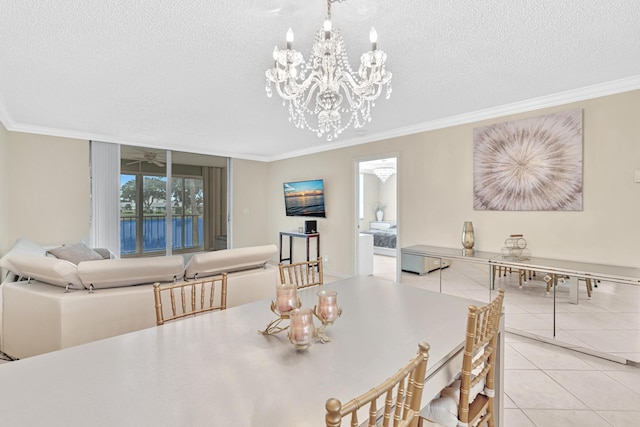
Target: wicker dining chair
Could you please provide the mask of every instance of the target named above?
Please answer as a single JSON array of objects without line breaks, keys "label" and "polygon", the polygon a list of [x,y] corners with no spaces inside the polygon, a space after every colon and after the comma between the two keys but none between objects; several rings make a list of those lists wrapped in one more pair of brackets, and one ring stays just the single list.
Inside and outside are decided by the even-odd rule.
[{"label": "wicker dining chair", "polygon": [[[555,274],[548,273],[544,279],[546,283],[546,293],[549,294],[552,288],[560,284],[566,283],[572,279],[568,276],[560,276]],[[594,286],[597,287],[597,280],[587,277],[576,277],[577,283],[579,285],[581,281],[584,281],[588,298],[590,299],[592,296]]]},{"label": "wicker dining chair", "polygon": [[[350,426],[360,426],[358,419],[358,410],[369,404],[367,427],[373,427],[379,425],[386,427],[392,425],[396,427],[416,427],[418,422],[430,346],[422,341],[418,346],[418,354],[410,360],[408,364],[401,368],[398,372],[378,386],[344,404],[335,398],[328,399],[325,406],[326,410],[325,421],[327,427],[340,427],[344,418],[350,418]],[[384,396],[384,407],[381,413],[377,408],[380,396]],[[381,416],[381,423],[378,422]]]},{"label": "wicker dining chair", "polygon": [[580,281],[584,281],[588,297],[589,298],[593,297],[592,296],[593,288],[594,283],[596,283],[595,285],[597,288],[597,284],[595,280],[596,279],[586,278],[577,278],[578,282],[579,285]]},{"label": "wicker dining chair", "polygon": [[504,296],[504,290],[500,289],[496,298],[489,303],[479,308],[473,305],[469,307],[461,373],[458,380],[441,392],[441,397],[430,402],[423,411],[419,425],[422,425],[423,418],[429,421],[447,425],[454,425],[456,420],[448,418],[453,416],[448,408],[448,403],[457,406],[457,426],[474,426],[487,425],[491,427],[495,427],[494,406],[494,381],[499,328]]},{"label": "wicker dining chair", "polygon": [[300,289],[323,284],[323,273],[322,258],[319,256],[317,260],[305,261],[296,263],[288,264],[279,263],[280,280],[282,284],[295,284],[299,290]]},{"label": "wicker dining chair", "polygon": [[[536,277],[536,272],[533,270],[520,269],[516,269],[518,276],[519,286],[521,289],[523,285],[523,281],[531,280]],[[506,277],[507,270],[511,274],[513,268],[504,266],[495,265],[492,266],[493,270],[493,285],[495,285],[495,278]]]},{"label": "wicker dining chair", "polygon": [[[227,274],[225,273],[218,276],[175,284],[163,285],[155,283],[153,287],[154,293],[157,325],[161,325],[166,322],[206,312],[226,309],[227,289]],[[165,311],[169,312],[163,306],[163,298],[170,301],[170,315],[165,315]]]},{"label": "wicker dining chair", "polygon": [[[494,380],[498,334],[504,296],[504,290],[500,289],[496,298],[488,304],[479,308],[470,305],[469,310],[461,376],[460,395],[458,414],[460,422],[467,425],[480,425],[486,423],[491,427],[495,426],[494,413]],[[484,391],[476,396],[474,400],[470,402],[470,390],[481,381],[485,382]]]}]

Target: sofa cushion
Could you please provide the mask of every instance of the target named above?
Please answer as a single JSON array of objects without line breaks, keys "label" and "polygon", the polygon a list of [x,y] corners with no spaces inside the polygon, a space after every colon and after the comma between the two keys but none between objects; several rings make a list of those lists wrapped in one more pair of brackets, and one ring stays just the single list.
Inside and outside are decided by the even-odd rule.
[{"label": "sofa cushion", "polygon": [[45,249],[40,245],[25,237],[18,238],[13,246],[0,260],[0,267],[13,273],[19,276],[24,275],[14,264],[12,260],[16,255],[32,255],[44,257],[46,253]]},{"label": "sofa cushion", "polygon": [[76,265],[83,261],[98,260],[103,260],[104,258],[102,255],[92,249],[82,242],[76,242],[78,243],[68,244],[52,249],[48,250],[48,252],[56,257],[56,258],[66,260]]},{"label": "sofa cushion", "polygon": [[12,257],[12,262],[18,269],[22,276],[31,278],[46,283],[63,287],[70,285],[75,289],[83,289],[84,287],[78,275],[78,271],[76,265],[68,261],[45,256],[31,255],[16,255]]},{"label": "sofa cushion", "polygon": [[78,264],[78,274],[82,283],[88,289],[92,284],[95,289],[108,288],[172,281],[183,277],[184,271],[184,261],[181,255],[141,258],[112,259],[89,261],[84,261]]},{"label": "sofa cushion", "polygon": [[277,253],[277,249],[276,245],[266,245],[250,247],[229,249],[195,254],[191,257],[185,269],[185,278],[190,279],[196,277],[201,278],[218,274],[225,272],[228,273],[255,268],[263,267],[270,258]]}]

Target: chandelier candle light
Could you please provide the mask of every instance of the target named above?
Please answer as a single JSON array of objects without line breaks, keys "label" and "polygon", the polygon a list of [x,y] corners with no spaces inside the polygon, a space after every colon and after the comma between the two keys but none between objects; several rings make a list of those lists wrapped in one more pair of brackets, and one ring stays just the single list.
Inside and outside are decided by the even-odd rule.
[{"label": "chandelier candle light", "polygon": [[[333,28],[331,20],[331,4],[342,0],[327,0],[327,17],[321,29],[316,33],[309,61],[305,62],[302,54],[292,48],[294,39],[292,28],[288,30],[286,36],[286,49],[279,50],[277,45],[273,51],[274,67],[266,71],[267,84],[266,91],[268,96],[272,97],[272,84],[283,101],[283,105],[288,106],[289,120],[299,129],[308,129],[329,141],[337,137],[350,126],[360,128],[371,121],[371,108],[382,91],[382,87],[386,85],[386,98],[389,98],[392,90],[390,83],[392,73],[385,70],[386,54],[377,48],[377,32],[372,28],[370,32],[371,50],[362,54],[360,67],[357,73],[352,70],[347,57],[344,41],[339,30]],[[310,123],[308,117],[317,116],[317,124]]]}]

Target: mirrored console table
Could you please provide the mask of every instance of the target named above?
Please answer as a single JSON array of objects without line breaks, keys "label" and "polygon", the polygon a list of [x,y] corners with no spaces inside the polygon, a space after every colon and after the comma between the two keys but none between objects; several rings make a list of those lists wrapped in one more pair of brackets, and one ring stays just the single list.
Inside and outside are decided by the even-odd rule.
[{"label": "mirrored console table", "polygon": [[[535,257],[519,260],[508,259],[497,253],[421,245],[401,248],[401,257],[424,257],[440,263],[451,262],[451,267],[444,270],[434,271],[423,278],[408,274],[402,276],[403,283],[414,282],[433,290],[456,295],[471,295],[478,300],[482,294],[485,301],[491,299],[494,288],[507,288],[505,299],[507,331],[553,343],[623,363],[640,363],[640,268],[619,266]],[[589,298],[586,292],[586,279],[590,279],[593,284],[593,296]],[[521,272],[536,273],[533,279],[526,277],[519,281]]]}]

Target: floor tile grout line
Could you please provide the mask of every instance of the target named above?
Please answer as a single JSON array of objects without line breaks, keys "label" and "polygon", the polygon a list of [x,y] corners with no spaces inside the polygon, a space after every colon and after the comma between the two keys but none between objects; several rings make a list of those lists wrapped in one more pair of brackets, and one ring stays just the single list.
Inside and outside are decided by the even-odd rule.
[{"label": "floor tile grout line", "polygon": [[[603,422],[607,424],[605,426],[616,427],[612,424],[595,410],[591,409],[582,410],[578,409],[547,409],[531,408],[530,411],[556,411],[560,412],[560,411],[583,412],[589,412],[594,414]],[[522,409],[523,414],[530,420],[535,427],[550,427],[547,425],[537,425],[528,415],[526,411]]]},{"label": "floor tile grout line", "polygon": [[638,396],[640,399],[640,392],[637,392],[629,387],[625,384],[621,382],[616,378],[608,374],[608,372],[619,372],[621,371],[603,370],[598,371],[600,372],[623,387],[629,391],[631,393]]}]

